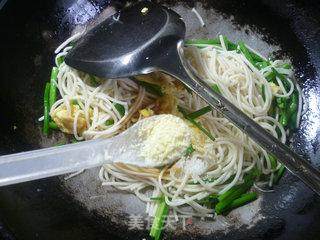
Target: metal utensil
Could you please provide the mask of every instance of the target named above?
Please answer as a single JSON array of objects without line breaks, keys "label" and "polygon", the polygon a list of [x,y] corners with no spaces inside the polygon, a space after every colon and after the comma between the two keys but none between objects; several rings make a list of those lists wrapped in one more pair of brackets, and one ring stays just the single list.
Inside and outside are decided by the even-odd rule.
[{"label": "metal utensil", "polygon": [[136,147],[139,138],[138,134],[143,124],[153,124],[162,117],[158,115],[140,121],[120,134],[110,139],[98,140],[94,140],[61,146],[26,152],[2,156],[0,158],[0,186],[2,186],[38,179],[54,176],[100,166],[106,163],[122,163],[129,164],[141,167],[157,167],[172,163],[175,159],[170,159],[161,163],[150,161],[140,156],[139,151],[140,147]]},{"label": "metal utensil", "polygon": [[126,77],[158,71],[162,71],[175,77],[181,81],[207,102],[211,106],[221,113],[268,152],[276,156],[278,160],[286,166],[288,170],[300,178],[303,182],[320,195],[320,172],[311,166],[310,163],[292,151],[288,146],[284,145],[246,115],[221,95],[216,93],[191,70],[184,58],[182,45],[185,34],[185,24],[179,15],[171,10],[148,1],[143,1],[122,11],[102,22],[85,34],[76,44],[66,57],[65,62],[72,67],[100,77],[112,78]]}]

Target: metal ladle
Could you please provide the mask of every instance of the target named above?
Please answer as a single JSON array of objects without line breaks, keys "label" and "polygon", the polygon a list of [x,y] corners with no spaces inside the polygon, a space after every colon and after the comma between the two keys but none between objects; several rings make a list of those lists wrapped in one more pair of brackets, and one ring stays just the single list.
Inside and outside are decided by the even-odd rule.
[{"label": "metal ladle", "polygon": [[76,44],[66,57],[65,62],[70,66],[93,75],[110,79],[115,78],[127,77],[159,71],[169,74],[178,79],[202,98],[212,107],[221,113],[269,153],[274,155],[278,160],[286,166],[288,170],[298,177],[313,190],[320,195],[320,172],[311,166],[310,163],[295,153],[287,146],[280,142],[221,95],[213,91],[210,86],[198,77],[188,65],[183,55],[183,42],[185,35],[185,24],[179,15],[171,10],[148,1],[143,1],[127,8],[102,22],[85,34]]}]

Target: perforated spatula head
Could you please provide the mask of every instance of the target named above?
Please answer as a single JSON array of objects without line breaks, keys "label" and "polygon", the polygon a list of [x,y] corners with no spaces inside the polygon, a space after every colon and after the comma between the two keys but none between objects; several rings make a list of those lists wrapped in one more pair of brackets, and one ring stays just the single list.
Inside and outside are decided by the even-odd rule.
[{"label": "perforated spatula head", "polygon": [[66,57],[65,61],[67,65],[83,71],[100,77],[111,78],[127,77],[151,72],[156,70],[161,67],[162,58],[167,56],[166,51],[169,51],[173,46],[177,46],[177,42],[183,39],[185,35],[185,25],[180,16],[171,10],[149,1],[142,1],[126,9],[105,20],[89,31],[80,39]]}]

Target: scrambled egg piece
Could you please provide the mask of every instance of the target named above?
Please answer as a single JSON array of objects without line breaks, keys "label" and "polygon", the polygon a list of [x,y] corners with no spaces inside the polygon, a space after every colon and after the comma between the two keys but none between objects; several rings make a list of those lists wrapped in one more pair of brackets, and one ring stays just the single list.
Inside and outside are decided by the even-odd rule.
[{"label": "scrambled egg piece", "polygon": [[176,108],[177,102],[176,98],[172,95],[166,95],[162,97],[161,97],[156,100],[156,107],[157,105],[156,112],[159,114],[167,114],[174,113],[174,112]]},{"label": "scrambled egg piece", "polygon": [[272,83],[269,83],[271,90],[271,91],[273,94],[278,93],[278,92],[280,89],[280,87],[275,84],[271,82]]},{"label": "scrambled egg piece", "polygon": [[[55,110],[51,116],[53,120],[57,125],[61,131],[70,134],[74,133],[73,132],[73,125],[75,114],[81,108],[77,105],[75,105],[71,104],[71,114],[69,114],[65,106],[61,105]],[[85,117],[82,113],[78,116],[77,123],[77,133],[82,134],[87,128]]]},{"label": "scrambled egg piece", "polygon": [[176,110],[177,102],[177,96],[176,96],[179,91],[184,91],[185,89],[184,85],[179,81],[169,75],[159,72],[157,72],[146,75],[142,75],[135,77],[140,81],[142,81],[161,86],[162,91],[165,95],[157,98],[156,103],[154,110],[156,114],[172,114],[177,115],[177,108]]},{"label": "scrambled egg piece", "polygon": [[190,128],[192,129],[191,142],[193,147],[198,153],[202,155],[206,153],[205,150],[205,144],[207,143],[208,137],[199,129],[190,123],[188,123]]},{"label": "scrambled egg piece", "polygon": [[144,109],[139,110],[140,115],[144,118],[149,117],[154,115],[154,113],[152,109],[148,108],[144,108]]}]

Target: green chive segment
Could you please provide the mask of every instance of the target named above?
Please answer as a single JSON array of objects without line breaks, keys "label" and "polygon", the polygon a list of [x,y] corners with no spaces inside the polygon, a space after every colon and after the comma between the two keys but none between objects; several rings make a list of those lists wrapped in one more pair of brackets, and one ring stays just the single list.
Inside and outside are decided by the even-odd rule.
[{"label": "green chive segment", "polygon": [[106,126],[110,126],[114,124],[114,120],[112,118],[107,120],[106,120],[105,124]]},{"label": "green chive segment", "polygon": [[164,96],[164,93],[162,91],[161,86],[147,82],[138,80],[135,79],[135,80],[139,85],[144,87],[146,90],[147,91],[152,94],[158,96]]},{"label": "green chive segment", "polygon": [[204,107],[198,110],[187,115],[187,117],[192,118],[190,119],[195,119],[213,110],[211,108],[210,106],[205,106],[207,107]]},{"label": "green chive segment", "polygon": [[118,103],[115,103],[114,105],[117,110],[119,113],[122,118],[125,114],[125,107],[122,105]]},{"label": "green chive segment", "polygon": [[162,230],[165,222],[165,220],[169,211],[169,207],[166,203],[164,197],[162,197],[159,201],[158,199],[158,204],[153,222],[150,232],[150,236],[155,240],[159,240],[161,235]]},{"label": "green chive segment", "polygon": [[57,80],[57,76],[59,71],[57,67],[53,67],[51,73],[50,82],[49,99],[49,109],[51,109],[52,105],[56,102],[57,94],[57,85],[56,87]]},{"label": "green chive segment", "polygon": [[186,150],[185,156],[190,156],[195,150],[192,145],[191,143],[190,145]]},{"label": "green chive segment", "polygon": [[188,114],[187,110],[180,106],[178,106],[178,109],[183,115],[187,120],[199,129],[213,141],[215,140],[215,139],[211,133],[205,128],[203,127],[201,123],[196,121],[188,116]]},{"label": "green chive segment", "polygon": [[242,184],[236,185],[231,188],[227,191],[219,196],[218,197],[218,202],[215,207],[215,211],[219,216],[219,214],[223,214],[228,211],[232,208],[232,204],[235,200],[239,198],[248,191],[250,190],[250,189],[253,185],[254,181],[260,174],[259,170],[255,168],[254,169],[250,171],[247,175],[244,176],[244,181]]},{"label": "green chive segment", "polygon": [[48,135],[49,131],[49,122],[50,118],[49,113],[49,97],[50,87],[50,83],[46,83],[45,87],[44,96],[44,102],[43,100],[44,106],[44,118],[43,133],[46,135]]}]

